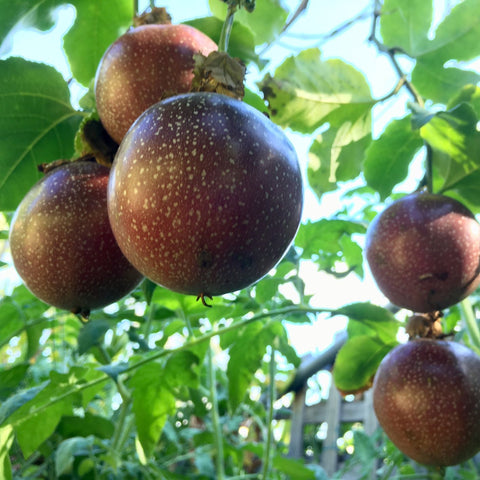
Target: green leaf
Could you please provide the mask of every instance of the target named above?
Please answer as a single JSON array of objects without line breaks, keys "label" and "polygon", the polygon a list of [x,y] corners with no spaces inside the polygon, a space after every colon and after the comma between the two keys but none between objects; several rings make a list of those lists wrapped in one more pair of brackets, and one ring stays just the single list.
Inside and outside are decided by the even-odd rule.
[{"label": "green leaf", "polygon": [[94,440],[93,437],[88,438],[78,437],[71,437],[73,438],[68,438],[60,443],[57,448],[55,454],[55,472],[58,478],[62,475],[71,475],[75,458],[77,455],[88,455],[92,448]]},{"label": "green leaf", "polygon": [[132,389],[133,409],[137,429],[137,433],[144,455],[148,458],[153,452],[154,448],[158,441],[168,416],[172,414],[175,410],[175,397],[165,379],[163,368],[159,363],[153,362],[145,365],[137,369],[129,382]]},{"label": "green leaf", "polygon": [[93,2],[89,0],[71,0],[77,12],[76,20],[73,26],[64,37],[64,48],[74,77],[83,85],[88,86],[95,75],[100,60],[108,46],[116,40],[132,23],[133,13],[133,2],[129,0],[116,0],[113,7],[111,0],[97,0]]},{"label": "green leaf", "polygon": [[374,104],[367,81],[361,73],[349,64],[337,59],[321,60],[321,54],[317,48],[301,51],[298,55],[289,57],[277,68],[273,77],[269,73],[263,80],[260,86],[265,96],[268,101],[272,120],[284,128],[289,127],[302,133],[310,134],[323,124],[328,122],[333,126],[338,128],[345,123],[354,126],[358,125],[362,134],[358,134],[356,128],[346,132],[353,138],[362,138],[365,134],[365,126],[362,122],[366,121],[366,116]]},{"label": "green leaf", "polygon": [[480,132],[476,130],[477,118],[475,112],[468,104],[462,103],[448,112],[440,112],[433,116],[431,120],[420,129],[421,136],[433,149],[447,156],[450,161],[443,160],[443,165],[437,165],[442,167],[440,173],[444,179],[444,190],[455,184],[480,167]]},{"label": "green leaf", "polygon": [[98,346],[102,340],[105,334],[110,328],[110,324],[107,320],[96,319],[88,322],[83,325],[79,333],[78,338],[78,349],[80,356],[87,352],[90,348],[94,346]]},{"label": "green leaf", "polygon": [[[263,64],[255,52],[255,46],[254,37],[252,31],[247,27],[238,22],[234,22],[229,42],[228,51],[230,56],[239,58],[246,63],[253,61],[259,65]],[[220,39],[223,23],[220,19],[213,17],[205,17],[188,21],[184,23],[198,29],[210,37],[214,42],[218,44]]]},{"label": "green leaf", "polygon": [[229,351],[229,360],[227,368],[228,386],[228,398],[232,412],[236,410],[238,406],[242,403],[249,386],[257,370],[261,367],[262,361],[266,351],[266,346],[272,343],[275,336],[273,329],[269,324],[265,325],[260,322],[255,322],[245,327],[237,336]]},{"label": "green leaf", "polygon": [[284,457],[279,455],[276,455],[273,460],[273,467],[278,471],[287,475],[291,478],[297,480],[316,480],[315,473],[311,470],[300,460],[289,458]]},{"label": "green leaf", "polygon": [[360,223],[346,220],[334,219],[322,219],[313,223],[311,221],[301,225],[294,244],[304,250],[303,256],[310,257],[317,254],[321,251],[330,252],[336,252],[340,249],[338,243],[343,235],[349,236],[355,233],[366,233],[366,227]]},{"label": "green leaf", "polygon": [[480,81],[480,75],[474,72],[452,67],[445,68],[443,62],[439,62],[436,56],[425,55],[417,59],[415,67],[412,73],[412,82],[417,90],[423,97],[428,98],[437,103],[442,103],[447,104],[453,95],[461,88],[467,84],[476,83]]},{"label": "green leaf", "polygon": [[378,191],[382,200],[389,196],[396,185],[405,179],[408,173],[408,168],[418,150],[423,146],[423,142],[418,131],[412,130],[411,123],[411,117],[407,116],[399,120],[392,120],[379,138],[373,141],[367,149],[364,167],[364,174],[368,185],[372,188]]},{"label": "green leaf", "polygon": [[388,343],[383,342],[379,337],[373,337],[369,335],[350,337],[339,351],[336,358],[333,370],[333,377],[336,387],[343,392],[348,393],[354,393],[365,389],[371,386],[372,379],[382,359],[396,344],[396,342]]},{"label": "green leaf", "polygon": [[480,118],[480,87],[472,84],[464,86],[458,91],[456,95],[451,98],[447,106],[447,109],[450,110],[459,105],[463,103],[467,103],[473,110],[477,118]]},{"label": "green leaf", "polygon": [[64,437],[77,437],[75,436],[86,437],[92,435],[101,439],[107,439],[112,438],[114,431],[114,423],[110,420],[101,416],[86,412],[83,417],[73,416],[63,416],[56,430]]},{"label": "green leaf", "polygon": [[3,401],[15,391],[18,387],[21,382],[25,379],[25,375],[30,365],[27,363],[20,363],[12,366],[6,367],[2,367],[0,370],[0,401]]},{"label": "green leaf", "polygon": [[12,471],[10,459],[9,451],[14,439],[13,428],[9,425],[0,428],[0,478],[4,480],[12,480]]},{"label": "green leaf", "polygon": [[384,43],[387,47],[392,48],[397,47],[405,51],[410,57],[415,57],[421,54],[427,49],[429,44],[428,34],[432,22],[433,14],[432,0],[423,0],[419,3],[418,0],[385,0],[381,9],[380,22],[380,32]]},{"label": "green leaf", "polygon": [[360,323],[368,328],[372,334],[377,335],[384,343],[391,343],[396,341],[396,337],[399,327],[399,323],[395,318],[393,314],[384,308],[367,302],[361,302],[348,305],[336,310],[334,314],[341,315],[345,315],[352,321]]},{"label": "green leaf", "polygon": [[429,42],[427,51],[417,57],[415,67],[412,73],[412,81],[422,95],[436,102],[447,103],[452,95],[456,93],[461,87],[468,83],[477,83],[480,79],[480,75],[474,72],[468,71],[453,67],[444,68],[445,63],[452,60],[461,61],[468,61],[480,56],[480,44],[478,40],[480,33],[480,0],[465,0],[454,7],[451,12],[437,28],[434,38]]},{"label": "green leaf", "polygon": [[[284,26],[288,16],[288,12],[279,0],[264,0],[256,2],[254,11],[250,13],[243,9],[236,12],[234,20],[248,27],[253,33],[255,45],[260,45],[264,43],[273,41],[281,31]],[[227,5],[217,0],[209,0],[209,4],[212,14],[223,22],[225,20],[227,12]]]},{"label": "green leaf", "polygon": [[60,374],[54,371],[50,372],[50,379],[44,388],[35,391],[35,395],[28,401],[24,403],[9,416],[8,423],[13,425],[17,440],[26,458],[30,456],[55,430],[62,416],[72,414],[75,397],[64,395],[72,392],[72,386],[76,384],[85,372],[85,368],[73,367],[70,373]]},{"label": "green leaf", "polygon": [[356,123],[346,122],[338,127],[331,127],[324,133],[317,136],[312,145],[309,153],[308,172],[309,184],[319,198],[327,191],[336,190],[338,182],[343,182],[356,178],[361,172],[366,149],[371,141],[371,116],[369,110],[364,115],[357,119]]},{"label": "green leaf", "polygon": [[303,249],[302,258],[310,258],[318,264],[321,269],[336,275],[344,275],[350,271],[354,271],[361,276],[363,275],[363,259],[361,253],[361,249],[351,237],[354,233],[365,233],[366,228],[363,224],[346,220],[334,219],[322,219],[315,222],[308,222],[301,225],[297,234],[295,241],[295,245]]},{"label": "green leaf", "polygon": [[25,324],[25,321],[21,312],[18,306],[12,303],[10,298],[7,297],[0,302],[0,346],[7,344],[10,339],[20,331]]},{"label": "green leaf", "polygon": [[54,25],[52,11],[56,6],[64,2],[57,0],[0,0],[0,10],[2,14],[0,17],[0,46],[8,34],[19,22],[23,28],[34,27],[45,31]]},{"label": "green leaf", "polygon": [[190,351],[181,351],[170,355],[164,368],[165,380],[170,386],[174,387],[183,385],[188,387],[195,388],[199,388],[199,374],[200,364],[199,357]]},{"label": "green leaf", "polygon": [[10,58],[0,62],[0,210],[14,210],[20,201],[40,175],[36,165],[62,158],[69,158],[73,152],[73,139],[81,119],[80,114],[73,109],[70,103],[70,93],[67,84],[59,73],[50,66],[31,62],[18,58]]},{"label": "green leaf", "polygon": [[451,187],[450,186],[449,191],[451,188],[461,196],[461,201],[465,202],[465,200],[473,205],[480,206],[480,169],[478,169],[467,175],[457,182]]}]

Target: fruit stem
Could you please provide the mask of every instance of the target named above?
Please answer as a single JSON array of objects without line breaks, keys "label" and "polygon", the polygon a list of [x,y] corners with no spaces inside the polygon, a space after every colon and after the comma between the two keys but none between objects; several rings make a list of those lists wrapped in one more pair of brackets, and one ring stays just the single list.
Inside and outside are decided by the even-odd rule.
[{"label": "fruit stem", "polygon": [[212,421],[216,453],[216,478],[219,480],[225,480],[224,460],[223,443],[223,437],[218,408],[218,401],[216,387],[216,371],[213,359],[213,351],[211,343],[207,353],[207,362],[210,400],[212,405],[211,410]]},{"label": "fruit stem", "polygon": [[469,299],[470,298],[466,298],[460,302],[460,306],[464,322],[472,345],[478,354],[480,354],[480,331],[474,312],[472,305]]},{"label": "fruit stem", "polygon": [[219,41],[218,47],[218,51],[227,53],[230,36],[233,25],[234,17],[237,9],[237,5],[233,2],[228,4],[227,16],[223,25]]},{"label": "fruit stem", "polygon": [[434,193],[433,190],[433,150],[431,146],[426,142],[425,141],[426,153],[426,174],[425,178],[427,191],[430,193]]},{"label": "fruit stem", "polygon": [[267,436],[265,442],[263,464],[262,474],[261,478],[264,480],[268,480],[269,476],[272,450],[273,436],[274,403],[276,398],[275,377],[276,370],[275,355],[275,349],[273,345],[270,348],[269,375],[269,381],[270,381],[268,389],[269,399],[269,406],[267,422],[268,422],[268,427]]}]

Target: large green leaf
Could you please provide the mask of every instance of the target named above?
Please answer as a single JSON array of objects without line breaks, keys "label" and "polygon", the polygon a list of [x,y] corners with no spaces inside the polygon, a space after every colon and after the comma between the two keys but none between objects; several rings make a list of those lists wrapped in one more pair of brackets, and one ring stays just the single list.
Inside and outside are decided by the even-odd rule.
[{"label": "large green leaf", "polygon": [[395,318],[391,312],[382,307],[366,302],[361,302],[344,306],[336,311],[335,314],[340,315],[346,315],[349,319],[349,329],[351,323],[359,323],[368,328],[370,334],[374,336],[378,336],[383,342],[388,343],[395,342],[396,337],[399,327],[399,323]]},{"label": "large green leaf", "polygon": [[52,9],[62,3],[67,3],[61,0],[0,0],[0,45],[15,25],[20,24],[24,27],[34,27],[43,30],[47,30],[53,26]]},{"label": "large green leaf", "polygon": [[40,175],[36,165],[62,158],[69,158],[73,152],[73,139],[81,119],[81,115],[73,109],[70,103],[70,94],[67,83],[57,71],[49,66],[31,62],[18,58],[10,58],[0,62],[0,210],[14,210],[20,201]]},{"label": "large green leaf", "polygon": [[338,182],[343,182],[356,178],[361,172],[366,149],[371,141],[371,116],[369,110],[354,122],[346,122],[337,127],[331,127],[324,133],[318,135],[312,145],[309,153],[308,172],[309,185],[319,198],[327,191],[336,190]]},{"label": "large green leaf", "polygon": [[[288,11],[283,6],[281,0],[261,0],[256,3],[254,11],[250,13],[243,9],[239,11],[235,14],[235,21],[246,25],[252,32],[254,36],[254,42],[257,45],[273,41],[281,31],[284,25],[288,15]],[[227,8],[227,4],[216,0],[209,0],[210,9],[213,14],[223,22],[226,18]]]},{"label": "large green leaf", "polygon": [[480,75],[474,72],[452,67],[445,68],[443,62],[439,62],[436,56],[433,54],[423,56],[418,58],[414,69],[412,73],[412,81],[419,93],[426,98],[432,99],[433,101],[446,104],[457,91],[465,85],[480,82]]},{"label": "large green leaf", "polygon": [[237,336],[235,341],[229,351],[229,360],[227,370],[227,374],[229,382],[228,389],[229,394],[228,397],[232,411],[235,411],[243,401],[248,388],[256,372],[261,366],[263,357],[266,351],[266,346],[272,343],[275,333],[271,323],[264,325],[260,322],[256,322],[247,326]]},{"label": "large green leaf", "polygon": [[315,131],[318,127],[327,122],[331,125],[338,128],[348,121],[350,126],[348,136],[359,139],[365,137],[365,123],[366,115],[370,110],[374,103],[371,97],[369,86],[362,74],[352,66],[338,59],[321,60],[321,55],[318,49],[314,48],[303,51],[297,55],[289,57],[277,68],[273,77],[268,73],[261,83],[261,88],[268,101],[272,120],[283,127],[289,127],[300,132],[309,134]]},{"label": "large green leaf", "polygon": [[130,0],[117,0],[113,3],[109,0],[70,0],[76,9],[77,15],[73,26],[64,37],[64,48],[69,61],[72,73],[77,80],[87,87],[95,75],[101,57],[110,44],[126,31],[132,23],[134,2]]},{"label": "large green leaf", "polygon": [[451,12],[438,27],[433,38],[429,43],[425,52],[417,56],[416,65],[412,73],[412,80],[416,87],[422,95],[437,102],[447,103],[451,96],[467,83],[476,83],[480,80],[480,76],[475,72],[467,71],[452,66],[445,68],[445,63],[452,60],[461,61],[468,61],[480,56],[480,43],[478,39],[480,35],[480,0],[465,0],[453,8]]},{"label": "large green leaf", "polygon": [[378,337],[366,335],[349,338],[339,351],[336,358],[333,370],[333,378],[336,386],[343,392],[350,392],[352,393],[363,390],[371,386],[372,379],[383,357],[395,346],[395,342],[389,343],[385,343]]},{"label": "large green leaf", "polygon": [[408,168],[416,153],[422,146],[423,142],[418,131],[412,129],[411,122],[411,117],[408,116],[398,120],[392,120],[378,139],[374,140],[367,149],[364,167],[364,174],[368,185],[378,191],[382,200],[386,198],[391,193],[394,186],[404,180],[408,173]]},{"label": "large green leaf", "polygon": [[480,132],[476,129],[477,117],[473,109],[467,103],[462,103],[451,110],[437,113],[424,125],[420,129],[421,137],[436,151],[442,154],[442,162],[435,165],[444,180],[443,190],[447,190],[480,168]]},{"label": "large green leaf", "polygon": [[423,0],[419,2],[418,0],[385,0],[382,6],[380,18],[380,31],[384,44],[390,48],[400,48],[413,57],[420,55],[427,49],[429,44],[428,33],[432,22],[433,12],[432,0]]},{"label": "large green leaf", "polygon": [[147,458],[152,454],[153,450],[159,439],[167,419],[175,410],[175,398],[170,387],[166,381],[162,366],[159,363],[153,362],[145,365],[137,369],[129,382],[132,389],[133,405],[133,409],[137,430],[137,434],[145,456]]}]

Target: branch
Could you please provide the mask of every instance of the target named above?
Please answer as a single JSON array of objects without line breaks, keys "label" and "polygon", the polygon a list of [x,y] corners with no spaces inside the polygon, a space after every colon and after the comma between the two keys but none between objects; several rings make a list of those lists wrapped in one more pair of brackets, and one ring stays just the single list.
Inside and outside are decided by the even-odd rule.
[{"label": "branch", "polygon": [[398,75],[403,86],[405,86],[413,98],[416,103],[422,107],[424,107],[424,100],[411,82],[407,77],[406,73],[402,69],[396,57],[397,53],[405,53],[403,50],[396,47],[390,48],[385,45],[378,39],[376,35],[378,24],[378,20],[381,14],[378,5],[378,0],[377,0],[375,10],[373,14],[373,18],[371,32],[369,39],[370,42],[374,43],[379,52],[385,53],[389,58],[391,63]]}]

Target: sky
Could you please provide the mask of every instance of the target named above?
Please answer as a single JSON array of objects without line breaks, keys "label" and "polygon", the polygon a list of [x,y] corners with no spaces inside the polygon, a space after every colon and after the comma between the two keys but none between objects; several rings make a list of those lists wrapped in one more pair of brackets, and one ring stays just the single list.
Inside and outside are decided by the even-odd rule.
[{"label": "sky", "polygon": [[[311,0],[308,9],[282,38],[279,44],[269,49],[266,54],[274,66],[278,65],[288,56],[310,46],[319,46],[324,58],[340,58],[353,65],[365,75],[370,85],[373,98],[380,98],[389,93],[397,83],[398,79],[386,56],[377,53],[376,49],[368,40],[371,28],[371,18],[365,18],[325,43],[325,35],[347,20],[356,16],[371,4],[370,0],[345,0],[327,1]],[[302,274],[307,281],[307,294],[313,293],[312,305],[320,307],[333,308],[357,301],[371,301],[378,304],[385,304],[386,300],[377,289],[368,272],[364,282],[352,275],[341,281],[337,281],[327,274],[317,272],[314,265],[304,264]],[[67,78],[71,77],[61,47],[61,37],[68,29],[74,17],[74,8],[62,7],[58,13],[60,21],[47,35],[34,31],[21,30],[7,40],[8,48],[0,51],[0,55],[19,56],[53,65]],[[300,355],[324,349],[332,340],[335,333],[345,327],[345,318],[320,318],[311,325],[290,326],[289,331],[292,342]],[[161,3],[171,15],[175,23],[209,14],[208,0],[168,0]],[[332,215],[341,208],[341,197],[338,191],[324,196],[320,204],[311,191],[307,191],[304,218],[314,220]],[[399,98],[381,103],[374,108],[373,134],[377,137],[391,118],[404,116],[407,94],[401,94]],[[307,163],[309,145],[312,139],[288,132],[304,168]],[[285,0],[292,11],[300,4],[299,0]],[[247,77],[248,82],[258,78],[258,72],[252,71]],[[414,173],[409,181],[415,184],[417,180]],[[139,4],[146,5],[147,1]]]}]

